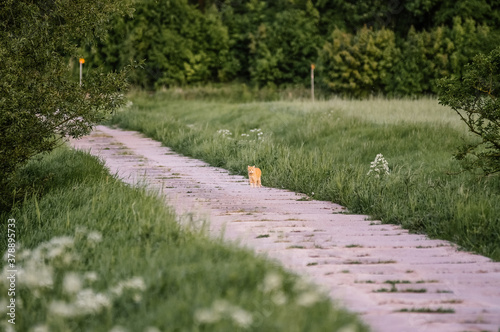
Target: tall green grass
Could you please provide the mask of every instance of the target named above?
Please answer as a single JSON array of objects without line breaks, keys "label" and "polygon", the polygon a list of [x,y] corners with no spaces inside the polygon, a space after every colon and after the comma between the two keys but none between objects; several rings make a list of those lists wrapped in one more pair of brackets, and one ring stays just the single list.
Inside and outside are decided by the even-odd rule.
[{"label": "tall green grass", "polygon": [[[500,260],[500,182],[498,178],[479,178],[463,172],[452,156],[457,146],[465,140],[470,140],[463,126],[450,110],[438,105],[437,100],[430,98],[418,100],[389,100],[376,98],[365,101],[351,101],[336,99],[314,103],[302,101],[231,103],[219,101],[183,100],[172,98],[170,93],[146,96],[140,93],[132,96],[133,105],[117,113],[110,122],[124,128],[139,130],[184,154],[205,160],[213,165],[223,167],[237,174],[245,174],[247,165],[257,165],[263,170],[263,185],[303,192],[317,199],[332,201],[346,206],[351,212],[367,214],[386,223],[400,224],[414,232],[426,232],[429,236],[450,240],[469,250]],[[371,163],[380,152],[387,159],[391,171],[390,175],[377,178],[367,175]],[[228,130],[230,134],[221,134],[220,129]],[[251,129],[260,128],[262,135]]]},{"label": "tall green grass", "polygon": [[[356,332],[367,330],[353,315],[334,308],[328,298],[269,261],[255,257],[252,253],[208,238],[200,229],[185,229],[176,222],[176,216],[166,207],[162,199],[142,188],[134,188],[122,183],[108,173],[97,159],[85,153],[62,149],[42,159],[31,163],[18,174],[18,186],[36,183],[37,195],[29,197],[8,214],[2,214],[1,234],[6,234],[7,218],[16,219],[16,262],[17,276],[15,288],[16,314],[15,331],[96,331],[242,331],[332,331],[351,325]],[[3,272],[0,287],[1,326],[7,331],[7,280],[4,275],[8,269],[6,255],[1,262]],[[7,244],[7,236],[1,236],[0,241],[3,254]]]}]

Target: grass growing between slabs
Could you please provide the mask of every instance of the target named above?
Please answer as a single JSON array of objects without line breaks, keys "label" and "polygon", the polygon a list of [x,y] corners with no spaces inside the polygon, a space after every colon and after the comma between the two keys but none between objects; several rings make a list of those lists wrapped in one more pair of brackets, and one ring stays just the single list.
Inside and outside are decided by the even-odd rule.
[{"label": "grass growing between slabs", "polygon": [[[16,314],[15,331],[243,331],[316,331],[337,330],[344,327],[357,332],[366,330],[353,315],[334,308],[328,298],[273,263],[256,257],[251,252],[228,246],[207,237],[201,228],[186,228],[176,223],[176,217],[164,204],[162,199],[140,188],[132,188],[110,176],[99,161],[85,153],[64,149],[60,149],[40,160],[29,164],[19,173],[18,186],[34,185],[38,195],[29,198],[8,214],[2,214],[2,220],[15,219],[16,243],[15,262],[17,271],[15,291]],[[9,268],[5,254],[2,263],[3,274],[0,284],[0,312],[6,317],[8,279],[4,275]],[[7,236],[0,238],[1,248],[7,248]],[[10,325],[5,317],[1,323],[5,331]],[[1,222],[1,233],[6,234],[6,222]]]},{"label": "grass growing between slabs", "polygon": [[[213,165],[225,168],[236,174],[246,175],[246,166],[255,164],[263,170],[263,186],[283,188],[308,194],[312,198],[331,201],[344,205],[353,213],[367,214],[386,223],[394,223],[416,232],[426,232],[429,236],[450,240],[469,250],[500,260],[500,181],[498,177],[479,178],[467,173],[461,173],[458,163],[452,158],[457,146],[471,139],[453,111],[440,106],[436,99],[406,100],[375,99],[364,101],[352,101],[337,99],[313,103],[300,101],[232,103],[222,101],[184,100],[173,98],[171,93],[159,93],[152,95],[137,93],[131,96],[133,104],[115,115],[110,122],[126,129],[138,130],[183,154],[202,159]],[[371,162],[381,153],[389,165],[390,174],[378,177],[368,174]]]}]

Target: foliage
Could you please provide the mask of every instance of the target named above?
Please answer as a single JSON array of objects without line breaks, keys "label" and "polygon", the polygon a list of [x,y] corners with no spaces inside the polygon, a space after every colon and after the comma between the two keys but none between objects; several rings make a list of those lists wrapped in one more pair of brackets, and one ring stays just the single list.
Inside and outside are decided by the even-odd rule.
[{"label": "foliage", "polygon": [[115,18],[115,25],[117,30],[109,34],[105,42],[92,48],[89,52],[93,54],[96,62],[104,64],[110,70],[120,68],[132,62],[145,60],[144,70],[136,72],[130,81],[136,85],[149,88],[159,88],[166,86],[202,83],[219,80],[224,81],[231,75],[232,67],[236,65],[228,55],[229,44],[227,29],[221,22],[218,11],[213,7],[209,8],[205,13],[199,11],[185,0],[136,0],[135,5],[135,13],[133,18]]},{"label": "foliage", "polygon": [[322,31],[327,32],[332,31],[335,26],[349,33],[354,33],[363,25],[377,29],[385,28],[393,30],[399,37],[404,37],[412,25],[417,31],[430,30],[439,26],[452,26],[454,18],[470,19],[495,27],[500,26],[500,4],[498,0],[493,1],[485,0],[467,0],[451,1],[429,0],[386,1],[370,0],[359,2],[355,2],[336,0],[317,0],[314,5],[322,15],[321,21],[324,26],[330,28]]},{"label": "foliage", "polygon": [[321,62],[323,69],[323,81],[332,91],[344,95],[351,95],[359,97],[366,97],[373,94],[380,94],[387,83],[391,81],[391,68],[398,60],[398,51],[395,44],[395,37],[392,31],[384,29],[375,31],[365,26],[354,36],[337,29],[333,31],[331,37],[326,42],[320,55]]},{"label": "foliage", "polygon": [[[271,83],[276,85],[293,84],[306,85],[309,79],[310,66],[317,57],[317,46],[320,40],[316,26],[318,13],[311,8],[310,12],[294,9],[289,9],[276,13],[273,19],[258,26],[257,31],[249,34],[250,40],[249,49],[250,53],[249,62],[250,77],[253,82],[261,86]],[[300,25],[300,29],[295,28]]]},{"label": "foliage", "polygon": [[[78,47],[104,35],[109,16],[118,13],[123,14],[128,8],[119,1],[104,2],[100,1],[40,1],[2,0],[0,4],[0,107],[0,169],[1,174],[0,185],[4,191],[7,180],[19,167],[34,155],[51,150],[60,143],[62,137],[66,136],[79,137],[89,132],[93,124],[99,121],[123,103],[124,97],[123,92],[127,85],[125,77],[126,72],[106,73],[97,70],[86,72],[83,85],[79,86],[78,77],[72,76],[67,63],[71,66],[79,55]],[[6,193],[1,194],[0,204],[3,208]]]},{"label": "foliage", "polygon": [[309,86],[309,65],[317,63],[317,88],[331,92],[363,97],[373,94],[384,94],[392,96],[415,96],[437,93],[436,80],[446,76],[461,76],[463,65],[479,52],[489,52],[500,40],[500,1],[470,0],[456,2],[431,0],[427,1],[384,2],[373,0],[357,2],[314,0],[279,0],[273,1],[251,0],[135,0],[136,13],[133,19],[116,18],[113,24],[115,28],[103,43],[87,51],[91,54],[95,63],[105,64],[109,70],[117,70],[132,61],[146,60],[145,71],[136,73],[132,83],[143,87],[159,89],[164,87],[236,82],[261,87]]},{"label": "foliage", "polygon": [[494,43],[495,37],[486,25],[481,25],[470,19],[463,22],[457,16],[451,28],[440,26],[428,31],[417,32],[412,26],[403,42],[396,43],[396,37],[392,31],[385,29],[375,30],[365,27],[353,35],[338,29],[334,30],[330,38],[326,41],[320,54],[323,82],[334,92],[359,97],[365,97],[371,94],[384,94],[392,96],[418,96],[424,94],[437,94],[437,80],[443,77],[452,76],[460,77],[464,66],[476,53],[484,49],[489,50]]},{"label": "foliage", "polygon": [[467,126],[471,133],[479,137],[480,141],[467,144],[461,147],[456,155],[457,159],[464,161],[464,166],[470,170],[479,168],[487,175],[500,172],[500,104],[499,100],[500,64],[500,48],[497,48],[487,55],[480,54],[473,58],[473,62],[465,66],[463,78],[450,78],[440,81],[440,91],[439,98],[441,104],[449,106],[456,111],[460,118]]},{"label": "foliage", "polygon": [[[306,102],[234,103],[171,99],[169,94],[158,93],[153,95],[133,95],[134,106],[115,115],[111,122],[127,129],[138,130],[183,154],[195,157],[245,176],[246,165],[256,165],[262,170],[262,185],[272,187],[283,188],[312,195],[317,199],[332,201],[347,207],[350,212],[366,214],[385,223],[395,223],[416,232],[425,232],[430,236],[450,240],[464,247],[500,261],[499,196],[500,181],[498,177],[478,179],[467,173],[449,175],[460,171],[460,164],[449,155],[467,129],[449,108],[439,105],[436,99],[401,100],[374,98],[367,100],[350,100],[336,99],[311,103]],[[381,181],[374,181],[368,174],[375,153],[381,153],[390,163],[390,174]],[[253,143],[242,135],[255,128],[261,129],[263,139]],[[216,133],[221,129],[229,129],[231,140]]]},{"label": "foliage", "polygon": [[[15,291],[16,317],[16,331],[87,331],[106,332],[114,330],[143,331],[270,331],[274,330],[299,331],[313,331],[340,330],[347,325],[354,331],[362,332],[368,330],[355,316],[333,306],[328,297],[324,295],[295,275],[290,274],[274,263],[257,257],[251,252],[209,238],[197,227],[182,226],[164,200],[154,193],[122,183],[112,176],[97,159],[84,152],[58,149],[38,162],[30,162],[18,175],[23,178],[27,176],[39,183],[45,178],[51,178],[39,191],[44,193],[41,197],[28,197],[23,205],[7,214],[0,214],[1,220],[16,219],[16,265],[17,275]],[[305,305],[299,301],[303,294],[313,295],[316,302]],[[0,283],[0,292],[8,294],[9,280],[3,277]],[[7,247],[7,235],[0,239],[3,257]],[[3,318],[0,328],[8,332],[11,325]],[[1,234],[7,234],[7,221],[0,225]],[[8,267],[5,259],[0,266],[3,276]],[[194,225],[202,224],[204,220],[193,220]],[[271,300],[279,294],[281,302]],[[7,306],[4,295],[0,302]]]}]

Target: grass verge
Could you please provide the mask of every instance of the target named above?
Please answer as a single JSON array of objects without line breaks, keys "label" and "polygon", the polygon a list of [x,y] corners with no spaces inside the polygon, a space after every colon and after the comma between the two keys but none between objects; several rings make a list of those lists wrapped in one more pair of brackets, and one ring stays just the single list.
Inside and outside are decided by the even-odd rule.
[{"label": "grass verge", "polygon": [[[500,183],[499,177],[481,178],[461,172],[459,165],[451,156],[462,141],[471,139],[452,111],[439,105],[435,99],[346,101],[337,99],[313,103],[307,102],[257,102],[249,103],[209,102],[201,100],[180,100],[167,93],[148,95],[137,93],[130,98],[134,104],[115,115],[110,122],[125,128],[140,131],[183,154],[204,160],[212,165],[225,168],[236,174],[246,175],[246,165],[256,165],[263,170],[263,185],[301,192],[315,199],[332,201],[346,206],[350,212],[366,214],[385,223],[399,224],[414,232],[424,232],[431,237],[450,240],[467,249],[500,260]],[[390,174],[377,176],[378,172],[370,172],[370,163],[381,153],[387,161]]]},{"label": "grass verge", "polygon": [[[28,164],[19,174],[18,185],[37,183],[38,195],[26,198],[22,204],[9,213],[2,213],[1,234],[7,234],[7,219],[15,219],[15,295],[8,295],[15,300],[15,326],[7,322],[8,287],[12,287],[5,275],[9,269],[6,249],[1,264],[3,273],[0,281],[2,324],[5,330],[12,326],[18,331],[222,331],[315,331],[338,330],[351,325],[355,331],[366,331],[365,327],[351,314],[333,307],[329,299],[293,275],[272,263],[254,256],[251,252],[226,245],[207,237],[202,231],[182,228],[176,221],[176,216],[165,206],[162,199],[140,188],[131,188],[107,173],[101,162],[85,153],[64,149],[60,149],[40,160]],[[1,248],[8,248],[7,236],[0,238]]]}]

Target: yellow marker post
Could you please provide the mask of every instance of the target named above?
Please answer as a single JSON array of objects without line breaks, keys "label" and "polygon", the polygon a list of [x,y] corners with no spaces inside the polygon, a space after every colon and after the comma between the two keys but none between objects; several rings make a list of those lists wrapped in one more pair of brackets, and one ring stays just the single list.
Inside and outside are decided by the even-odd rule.
[{"label": "yellow marker post", "polygon": [[85,60],[84,58],[80,58],[79,60],[80,66],[80,87],[82,84],[82,66],[84,62],[85,64]]}]

